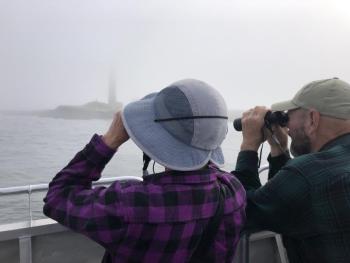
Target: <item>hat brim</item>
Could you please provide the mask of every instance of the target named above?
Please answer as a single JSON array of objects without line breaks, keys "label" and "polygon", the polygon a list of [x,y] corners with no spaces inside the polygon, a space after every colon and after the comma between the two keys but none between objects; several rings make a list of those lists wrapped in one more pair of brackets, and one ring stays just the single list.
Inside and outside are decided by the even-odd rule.
[{"label": "hat brim", "polygon": [[272,104],[271,106],[271,110],[274,111],[286,111],[294,109],[299,108],[299,106],[295,104],[290,100],[289,101],[285,101],[277,103]]},{"label": "hat brim", "polygon": [[174,138],[171,134],[167,132],[159,122],[155,122],[155,115],[153,103],[155,97],[158,93],[152,93],[140,100],[128,104],[124,109],[122,113],[122,120],[127,133],[137,146],[151,158],[161,165],[173,170],[187,171],[199,169],[211,161],[218,166],[222,166],[224,163],[224,157],[221,148],[219,147],[214,150],[204,150],[193,147],[182,142]]}]

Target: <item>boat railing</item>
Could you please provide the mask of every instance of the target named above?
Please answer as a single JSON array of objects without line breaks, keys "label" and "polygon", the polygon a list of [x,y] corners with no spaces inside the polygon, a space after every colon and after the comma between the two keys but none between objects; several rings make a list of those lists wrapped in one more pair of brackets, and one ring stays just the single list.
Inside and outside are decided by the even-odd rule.
[{"label": "boat railing", "polygon": [[[48,184],[36,184],[32,185],[21,186],[0,188],[0,197],[6,195],[12,195],[26,193],[28,197],[28,207],[29,221],[5,225],[0,225],[0,243],[12,240],[18,240],[19,263],[32,263],[32,259],[34,256],[32,250],[32,245],[33,239],[39,244],[41,236],[45,236],[62,233],[67,231],[67,229],[50,219],[33,220],[32,215],[31,195],[35,192],[47,191],[48,187]],[[274,244],[274,258],[277,254],[278,259],[270,262],[288,263],[281,236],[271,231],[262,231],[257,233],[244,234],[241,239],[237,249],[236,257],[234,261],[236,263],[247,263],[251,262],[252,246],[253,242],[258,242],[262,240],[273,240]],[[142,177],[128,176],[120,177],[103,178],[93,184],[94,186],[101,185],[106,185],[118,180],[135,180],[142,181]],[[267,170],[269,165],[265,165],[259,169],[259,173]]]},{"label": "boat railing", "polygon": [[[28,217],[29,225],[31,225],[33,220],[32,201],[32,193],[36,192],[40,192],[47,191],[48,189],[48,183],[44,183],[42,184],[33,184],[29,185],[19,186],[0,188],[0,197],[6,195],[8,195],[27,194],[28,200]],[[117,177],[101,178],[100,180],[93,183],[94,186],[101,185],[106,185],[111,183],[117,180],[125,181],[126,180],[135,180],[142,181],[142,177],[130,176],[120,176],[122,177]],[[259,168],[259,173],[260,173],[268,169],[268,164],[263,166]]]},{"label": "boat railing", "polygon": [[[33,221],[32,200],[32,193],[36,192],[40,192],[47,191],[48,189],[48,183],[44,183],[42,184],[38,184],[19,186],[0,188],[0,197],[6,195],[8,195],[27,194],[28,200],[28,217],[29,225],[31,226]],[[100,180],[93,183],[93,186],[104,185],[106,185],[111,183],[117,180],[125,181],[126,180],[135,180],[142,181],[142,177],[130,176],[123,176],[119,177],[115,177],[101,178]]]}]

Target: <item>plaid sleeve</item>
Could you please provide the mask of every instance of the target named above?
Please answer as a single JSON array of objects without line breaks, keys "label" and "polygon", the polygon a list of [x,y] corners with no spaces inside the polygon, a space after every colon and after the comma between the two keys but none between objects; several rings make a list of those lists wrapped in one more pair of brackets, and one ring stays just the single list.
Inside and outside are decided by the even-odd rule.
[{"label": "plaid sleeve", "polygon": [[100,136],[95,134],[88,145],[73,158],[66,167],[61,170],[53,179],[49,185],[48,191],[44,201],[43,211],[45,215],[51,218],[73,230],[84,234],[91,238],[105,247],[109,247],[114,242],[119,240],[124,214],[120,199],[121,186],[117,181],[108,188],[102,187],[92,188],[92,181],[98,180],[101,176],[102,171],[115,152],[104,144]]}]

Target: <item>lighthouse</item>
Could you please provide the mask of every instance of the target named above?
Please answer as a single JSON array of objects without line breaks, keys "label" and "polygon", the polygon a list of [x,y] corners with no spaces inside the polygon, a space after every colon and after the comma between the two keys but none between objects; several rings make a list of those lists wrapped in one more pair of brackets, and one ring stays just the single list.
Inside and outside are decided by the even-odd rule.
[{"label": "lighthouse", "polygon": [[111,72],[109,79],[109,86],[108,99],[108,103],[111,108],[115,108],[117,105],[118,104],[116,98],[116,80],[114,74]]},{"label": "lighthouse", "polygon": [[107,103],[109,107],[113,112],[121,110],[123,106],[122,103],[117,101],[116,94],[116,80],[114,72],[114,70],[111,70],[109,75],[108,92],[108,103]]}]

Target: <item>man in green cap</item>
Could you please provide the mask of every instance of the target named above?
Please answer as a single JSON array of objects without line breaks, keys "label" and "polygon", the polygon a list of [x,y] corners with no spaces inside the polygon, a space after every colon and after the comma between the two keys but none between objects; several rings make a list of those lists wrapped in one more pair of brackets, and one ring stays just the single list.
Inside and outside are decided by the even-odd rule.
[{"label": "man in green cap", "polygon": [[[350,84],[335,78],[311,82],[306,85],[289,101],[273,104],[270,111],[287,111],[289,120],[285,129],[277,125],[272,126],[273,136],[265,129],[264,116],[270,110],[265,107],[256,107],[243,113],[242,122],[243,139],[235,170],[231,173],[237,176],[247,191],[248,204],[247,209],[247,228],[270,230],[282,234],[290,263],[311,262],[350,262]],[[268,183],[261,187],[258,172],[258,157],[257,150],[267,137],[270,146]],[[291,139],[290,150],[295,158],[291,159],[289,155],[288,144],[288,134]]]}]

